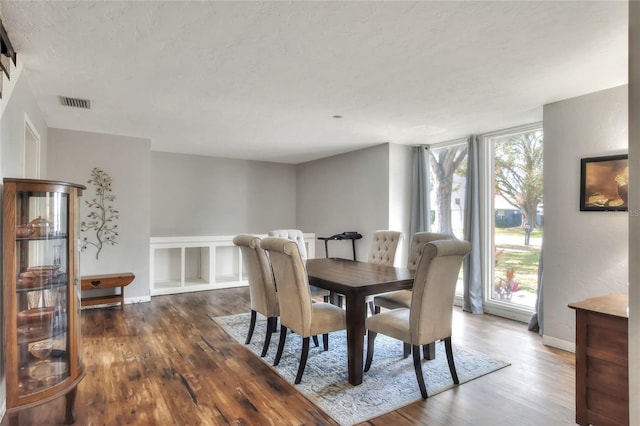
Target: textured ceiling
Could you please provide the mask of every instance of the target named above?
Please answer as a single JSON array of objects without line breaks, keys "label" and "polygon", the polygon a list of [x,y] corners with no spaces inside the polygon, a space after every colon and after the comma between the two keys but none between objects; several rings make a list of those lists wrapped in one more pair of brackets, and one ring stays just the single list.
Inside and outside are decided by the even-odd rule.
[{"label": "textured ceiling", "polygon": [[[208,2],[26,2],[1,1],[0,13],[49,127],[53,127],[151,138],[152,150],[295,163],[387,142],[410,145],[439,142],[542,120],[542,105],[627,83],[628,6],[626,2]],[[90,99],[92,110],[71,109],[60,105],[58,95]]]}]

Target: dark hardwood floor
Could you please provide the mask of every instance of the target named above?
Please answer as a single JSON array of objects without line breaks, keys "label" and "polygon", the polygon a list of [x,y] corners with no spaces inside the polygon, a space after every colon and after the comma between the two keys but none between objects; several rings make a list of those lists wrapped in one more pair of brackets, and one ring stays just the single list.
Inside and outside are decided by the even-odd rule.
[{"label": "dark hardwood floor", "polygon": [[[79,386],[76,405],[78,425],[336,425],[334,421],[304,397],[240,344],[234,341],[206,315],[221,316],[249,311],[248,288],[238,288],[151,298],[152,302],[126,306],[122,312],[119,308],[90,309],[82,311],[83,358],[88,373]],[[528,331],[524,324],[488,315],[470,315],[455,308],[453,343],[511,362],[511,366],[432,397],[425,401],[420,401],[365,423],[369,425],[574,425],[574,355],[543,346],[538,335]],[[20,425],[51,425],[64,423],[64,397],[54,401],[20,413]],[[7,424],[6,415],[2,426]]]}]

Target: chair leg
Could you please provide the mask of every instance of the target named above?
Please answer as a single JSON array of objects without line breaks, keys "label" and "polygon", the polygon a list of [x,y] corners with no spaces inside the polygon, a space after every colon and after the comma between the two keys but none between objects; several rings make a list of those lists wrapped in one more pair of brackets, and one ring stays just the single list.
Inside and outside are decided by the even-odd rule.
[{"label": "chair leg", "polygon": [[323,335],[323,345],[324,351],[327,351],[328,349],[329,338],[328,340],[329,335],[326,333],[324,334]]},{"label": "chair leg", "polygon": [[278,365],[283,352],[287,334],[287,329],[285,326],[281,325],[281,327],[279,343],[273,366],[277,366]]},{"label": "chair leg", "polygon": [[371,315],[375,315],[375,309],[374,305],[372,301],[368,302],[368,304]]},{"label": "chair leg", "polygon": [[299,384],[305,369],[309,350],[309,337],[305,337],[307,338],[303,338],[303,344],[300,362],[296,378],[294,383]]},{"label": "chair leg", "polygon": [[446,353],[450,371],[454,384],[459,384],[459,379],[456,370],[452,350],[451,336],[444,339]]},{"label": "chair leg", "polygon": [[318,347],[319,345],[319,341],[317,335],[313,335],[315,336],[312,336],[314,343],[315,347]]},{"label": "chair leg", "polygon": [[277,331],[278,325],[278,317],[271,317],[272,319],[270,332],[271,331],[272,333]]},{"label": "chair leg", "polygon": [[411,353],[411,345],[407,343],[403,343],[403,358],[406,359]]},{"label": "chair leg", "polygon": [[421,362],[421,353],[419,345],[413,345],[412,348],[414,364],[414,367],[417,379],[421,394],[423,399],[427,399],[428,397],[422,371]]},{"label": "chair leg", "polygon": [[266,355],[270,342],[272,334],[275,330],[275,328],[277,321],[277,317],[269,317],[267,320],[267,327],[264,344],[263,343],[263,348],[260,356],[263,357]]},{"label": "chair leg", "polygon": [[370,330],[368,330],[367,335],[367,352],[365,366],[363,371],[368,372],[370,368],[372,361],[374,349],[374,342],[377,335],[377,333]]},{"label": "chair leg", "polygon": [[423,345],[423,354],[424,360],[431,360],[435,359],[435,342],[434,342],[427,344]]},{"label": "chair leg", "polygon": [[256,312],[255,310],[251,310],[251,315],[250,324],[247,337],[245,343],[245,344],[249,344],[251,340],[254,331],[256,320]]}]

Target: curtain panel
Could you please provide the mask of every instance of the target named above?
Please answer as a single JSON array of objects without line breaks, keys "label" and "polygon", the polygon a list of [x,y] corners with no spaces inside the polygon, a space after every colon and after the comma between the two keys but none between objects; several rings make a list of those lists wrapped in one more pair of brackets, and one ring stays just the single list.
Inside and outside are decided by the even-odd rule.
[{"label": "curtain panel", "polygon": [[412,199],[410,227],[410,235],[414,235],[417,232],[425,232],[430,231],[430,189],[429,148],[426,146],[419,146],[414,148],[413,155],[413,172]]},{"label": "curtain panel", "polygon": [[538,284],[537,297],[536,301],[534,314],[532,316],[528,325],[528,329],[531,331],[537,331],[541,335],[543,335],[543,275],[544,277],[543,268],[543,251],[541,250],[539,255],[538,272]]},{"label": "curtain panel", "polygon": [[473,135],[468,138],[468,163],[466,183],[464,230],[465,239],[471,243],[472,249],[468,256],[464,260],[464,271],[463,310],[476,314],[483,314],[483,306],[482,270],[481,255],[480,226],[480,182],[479,167],[480,163],[479,152],[480,137]]}]

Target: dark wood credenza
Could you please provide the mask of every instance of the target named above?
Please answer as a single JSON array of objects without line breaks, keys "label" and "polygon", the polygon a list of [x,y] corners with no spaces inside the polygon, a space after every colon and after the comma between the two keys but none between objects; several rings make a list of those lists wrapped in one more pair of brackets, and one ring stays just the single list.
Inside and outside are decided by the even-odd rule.
[{"label": "dark wood credenza", "polygon": [[576,423],[583,425],[629,425],[628,358],[628,295],[611,294],[606,296],[596,297],[569,304],[576,312]]}]

